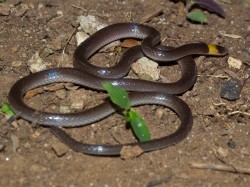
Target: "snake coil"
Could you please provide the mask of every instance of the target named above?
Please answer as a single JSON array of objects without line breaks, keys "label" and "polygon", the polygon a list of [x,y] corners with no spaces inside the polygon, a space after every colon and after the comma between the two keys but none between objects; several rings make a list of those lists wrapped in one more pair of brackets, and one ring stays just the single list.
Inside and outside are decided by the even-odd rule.
[{"label": "snake coil", "polygon": [[[51,131],[63,142],[73,150],[87,154],[96,155],[119,155],[122,147],[127,145],[138,146],[144,151],[151,151],[164,148],[177,143],[184,139],[188,134],[192,126],[192,114],[190,109],[185,102],[173,95],[183,93],[192,87],[196,80],[197,75],[195,63],[191,55],[204,55],[223,56],[227,54],[227,50],[220,46],[211,44],[197,43],[191,43],[176,48],[160,46],[160,33],[155,29],[148,26],[135,23],[119,23],[103,28],[94,34],[77,47],[74,53],[74,68],[54,68],[29,75],[17,81],[12,87],[9,93],[9,101],[11,108],[23,118],[34,123],[50,126]],[[139,142],[122,145],[92,145],[78,142],[66,133],[61,127],[76,127],[91,124],[108,116],[115,112],[113,106],[107,101],[93,108],[81,112],[64,114],[60,113],[50,113],[36,110],[26,105],[23,100],[24,94],[37,87],[53,83],[64,82],[69,82],[97,90],[103,90],[102,83],[107,81],[115,85],[122,87],[131,92],[129,94],[132,106],[148,104],[155,104],[162,105],[171,109],[179,116],[181,123],[178,129],[172,134],[162,138],[151,140],[147,142]],[[172,61],[176,61],[181,68],[182,74],[181,78],[177,81],[172,83],[162,83],[131,79],[123,79],[130,69],[131,63],[144,56],[146,56],[163,64]],[[114,66],[110,68],[97,67],[89,63],[88,59],[104,46],[114,41],[125,38],[134,38],[143,40],[141,45],[130,48],[123,55],[120,61]]]}]

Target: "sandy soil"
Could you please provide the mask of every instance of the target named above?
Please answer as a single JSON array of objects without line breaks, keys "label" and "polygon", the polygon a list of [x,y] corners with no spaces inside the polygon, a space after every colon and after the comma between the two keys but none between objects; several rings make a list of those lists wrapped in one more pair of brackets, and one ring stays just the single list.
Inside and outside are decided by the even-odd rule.
[{"label": "sandy soil", "polygon": [[[60,143],[58,139],[51,134],[48,128],[30,123],[20,118],[9,124],[3,123],[5,116],[1,112],[0,139],[0,186],[101,186],[105,187],[128,186],[248,186],[250,182],[249,172],[250,168],[250,116],[250,82],[249,78],[250,50],[250,1],[237,0],[225,1],[221,3],[226,13],[226,20],[215,15],[205,11],[210,23],[206,25],[193,24],[185,19],[185,10],[183,5],[166,0],[131,0],[127,1],[121,0],[84,1],[76,0],[67,1],[57,0],[51,1],[43,0],[39,3],[35,0],[7,0],[0,12],[8,15],[0,15],[0,81],[0,101],[8,102],[7,97],[10,88],[17,80],[31,73],[28,62],[34,54],[38,51],[43,61],[47,63],[47,68],[62,66],[72,66],[72,55],[76,47],[75,37],[68,43],[65,52],[66,56],[62,56],[64,46],[77,27],[76,18],[81,15],[94,15],[102,22],[108,24],[132,21],[142,23],[146,17],[162,9],[163,13],[153,17],[146,23],[160,31],[164,45],[178,46],[189,42],[200,41],[208,43],[214,42],[228,48],[230,54],[225,57],[208,57],[197,63],[199,77],[194,87],[180,97],[188,103],[193,112],[194,120],[193,128],[187,139],[176,145],[162,150],[146,153],[134,158],[124,160],[119,157],[99,157],[86,155],[75,152]],[[127,143],[135,140],[130,130],[125,129],[125,123],[120,115],[115,114],[90,126],[67,130],[79,140],[90,143]],[[40,94],[30,98],[27,102],[33,107],[50,111],[57,111],[60,106],[71,106],[75,96],[85,97],[86,107],[91,107],[101,102],[105,94],[70,86],[66,86],[52,92],[44,91]],[[167,109],[156,106],[142,106],[137,108],[148,123],[153,137],[160,137],[165,135],[179,124],[177,116]],[[234,76],[244,82],[240,98],[235,101],[228,101],[220,97],[220,88],[222,83]],[[108,53],[95,55],[91,60],[103,66],[114,63],[121,57],[114,52],[112,56]],[[224,165],[236,168],[235,172],[191,168],[190,163]],[[178,78],[179,70],[178,65],[168,67],[161,67],[161,74],[171,81]],[[227,62],[228,57],[234,57],[243,63],[240,69],[230,68]],[[49,45],[55,48],[51,53],[47,51]],[[241,168],[248,170],[248,175],[240,172]],[[224,36],[224,33],[236,35],[241,37]]]}]

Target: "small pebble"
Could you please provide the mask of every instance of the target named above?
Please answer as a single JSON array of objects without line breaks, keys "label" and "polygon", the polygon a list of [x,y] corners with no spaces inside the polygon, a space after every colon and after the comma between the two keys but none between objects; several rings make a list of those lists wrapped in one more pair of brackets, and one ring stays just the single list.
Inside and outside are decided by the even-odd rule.
[{"label": "small pebble", "polygon": [[124,146],[121,151],[120,153],[120,157],[125,160],[129,159],[134,158],[141,155],[143,152],[143,150],[138,146]]},{"label": "small pebble", "polygon": [[36,132],[33,132],[31,136],[33,137],[31,138],[35,138],[35,139],[39,137],[40,135],[41,137],[41,133],[38,131],[34,131]]},{"label": "small pebble", "polygon": [[18,50],[18,48],[16,47],[12,47],[11,50],[12,53],[16,53]]},{"label": "small pebble", "polygon": [[88,16],[79,16],[77,19],[77,21],[80,25],[80,30],[82,30],[86,33],[91,35],[95,33],[97,31],[107,26],[107,24],[101,23],[96,16],[90,15],[86,15]]},{"label": "small pebble", "polygon": [[18,8],[15,14],[15,16],[20,17],[24,15],[27,11],[28,10],[28,6],[25,4],[24,4],[19,8]]},{"label": "small pebble", "polygon": [[16,135],[12,134],[11,133],[11,138],[13,146],[13,152],[16,152],[19,147],[19,139]]},{"label": "small pebble", "polygon": [[242,62],[239,60],[235,58],[231,57],[229,57],[228,60],[229,67],[232,68],[240,69],[242,65]]},{"label": "small pebble", "polygon": [[89,91],[84,91],[80,89],[79,90],[75,90],[70,92],[69,95],[70,100],[71,102],[71,106],[69,106],[73,109],[81,110],[82,109],[88,105],[91,104],[91,97],[88,92]]},{"label": "small pebble", "polygon": [[23,145],[26,149],[30,149],[32,147],[30,143],[26,142],[28,143],[26,143]]},{"label": "small pebble", "polygon": [[17,68],[21,66],[22,65],[22,61],[12,61],[11,64],[12,67]]},{"label": "small pebble", "polygon": [[157,109],[155,113],[157,117],[157,119],[162,119],[162,118],[164,114],[164,110],[160,108],[158,109]]},{"label": "small pebble", "polygon": [[64,155],[68,152],[69,148],[65,145],[59,142],[57,143],[56,143],[52,145],[52,149],[53,149],[58,157],[60,157]]},{"label": "small pebble", "polygon": [[231,139],[227,142],[228,147],[233,149],[234,148],[236,147],[236,143]]},{"label": "small pebble", "polygon": [[228,149],[224,149],[226,148],[219,147],[217,150],[217,152],[219,156],[224,158],[228,156]]},{"label": "small pebble", "polygon": [[81,32],[77,32],[75,36],[77,44],[77,46],[78,46],[90,36],[84,32],[80,31]]},{"label": "small pebble", "polygon": [[221,133],[221,136],[224,136],[232,134],[231,130],[229,129],[223,129]]},{"label": "small pebble", "polygon": [[68,106],[60,106],[59,109],[60,113],[70,113],[71,111],[70,112],[70,107]]},{"label": "small pebble", "polygon": [[242,86],[241,83],[242,82],[238,79],[234,78],[234,79],[229,80],[222,83],[221,88],[221,93],[220,93],[222,98],[226,99],[231,101],[239,99]]},{"label": "small pebble", "polygon": [[159,79],[160,77],[160,70],[158,68],[158,64],[155,62],[145,57],[142,57],[134,63],[133,63],[131,67],[134,72],[142,79],[149,80],[153,80],[155,81]]},{"label": "small pebble", "polygon": [[60,98],[61,99],[65,99],[66,96],[66,92],[63,90],[57,90],[56,92],[56,96]]},{"label": "small pebble", "polygon": [[43,59],[39,56],[39,52],[36,52],[36,53],[32,55],[32,56],[28,62],[27,64],[31,72],[33,73],[41,71],[47,69],[47,64],[44,63]]},{"label": "small pebble", "polygon": [[207,116],[214,116],[216,112],[214,109],[209,107],[210,108],[206,108],[203,112],[204,115]]}]

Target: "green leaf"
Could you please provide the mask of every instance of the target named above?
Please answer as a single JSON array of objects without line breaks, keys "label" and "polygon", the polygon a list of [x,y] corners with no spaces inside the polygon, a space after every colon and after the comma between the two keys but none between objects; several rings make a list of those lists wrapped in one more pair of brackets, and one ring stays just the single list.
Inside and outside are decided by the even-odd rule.
[{"label": "green leaf", "polygon": [[127,122],[130,123],[134,133],[139,140],[140,141],[149,141],[151,138],[148,127],[147,128],[146,124],[140,115],[131,108],[131,104],[127,93],[125,89],[114,86],[111,83],[108,82],[101,84],[108,93],[112,102],[117,105],[124,110],[123,113]]},{"label": "green leaf", "polygon": [[148,128],[145,122],[139,114],[132,109],[126,114],[126,116],[125,117],[128,123],[129,122],[130,122],[134,133],[139,140],[139,141],[143,142],[148,141],[151,139],[151,136]]},{"label": "green leaf", "polygon": [[1,111],[9,116],[13,116],[14,114],[14,113],[6,103],[2,103],[1,106]]},{"label": "green leaf", "polygon": [[118,47],[117,50],[118,54],[121,54],[122,52],[122,47]]},{"label": "green leaf", "polygon": [[112,102],[117,105],[121,108],[125,110],[129,110],[131,106],[130,101],[128,95],[128,94],[125,89],[117,87],[118,86],[113,86],[111,83],[108,82],[101,84],[108,93]]},{"label": "green leaf", "polygon": [[201,23],[207,23],[208,21],[206,16],[201,12],[196,11],[192,11],[187,14],[187,18],[193,21],[195,21]]}]

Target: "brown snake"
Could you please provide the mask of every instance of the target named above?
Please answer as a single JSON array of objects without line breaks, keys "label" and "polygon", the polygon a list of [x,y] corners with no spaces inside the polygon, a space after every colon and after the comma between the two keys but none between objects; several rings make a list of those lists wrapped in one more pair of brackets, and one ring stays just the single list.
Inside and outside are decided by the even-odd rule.
[{"label": "brown snake", "polygon": [[[36,110],[26,105],[23,101],[23,95],[34,88],[52,83],[63,82],[69,82],[96,90],[103,90],[102,85],[103,82],[110,82],[114,85],[125,88],[126,90],[131,91],[129,95],[133,106],[148,104],[155,104],[162,105],[171,109],[179,116],[181,123],[177,131],[170,135],[162,138],[151,140],[147,142],[139,142],[127,144],[133,146],[137,145],[144,151],[150,151],[163,148],[178,143],[186,137],[191,129],[192,125],[192,114],[190,109],[186,103],[172,94],[180,94],[186,91],[192,87],[196,80],[196,66],[194,60],[190,55],[204,55],[223,56],[227,54],[227,50],[220,46],[211,44],[197,43],[187,44],[176,48],[156,46],[160,44],[160,35],[158,31],[151,27],[144,25],[133,23],[119,23],[104,28],[97,32],[85,41],[75,50],[74,57],[74,68],[55,68],[35,73],[21,79],[14,84],[9,93],[9,102],[14,112],[19,113],[21,117],[32,122],[51,127],[51,131],[63,142],[75,151],[95,155],[119,155],[121,150],[124,145],[91,145],[78,142],[71,137],[59,127],[76,127],[90,124],[100,120],[110,115],[116,111],[110,101],[106,101],[100,105],[82,112],[64,114],[60,113],[50,113]],[[123,78],[128,72],[132,63],[143,55],[157,61],[161,64],[165,64],[170,61],[177,61],[180,66],[182,71],[182,75],[180,79],[173,83],[159,83],[142,80],[128,79]],[[114,67],[108,68],[97,67],[89,63],[88,59],[100,49],[113,41],[124,38],[134,38],[143,40],[141,45],[130,48],[123,54],[122,58]]]}]

